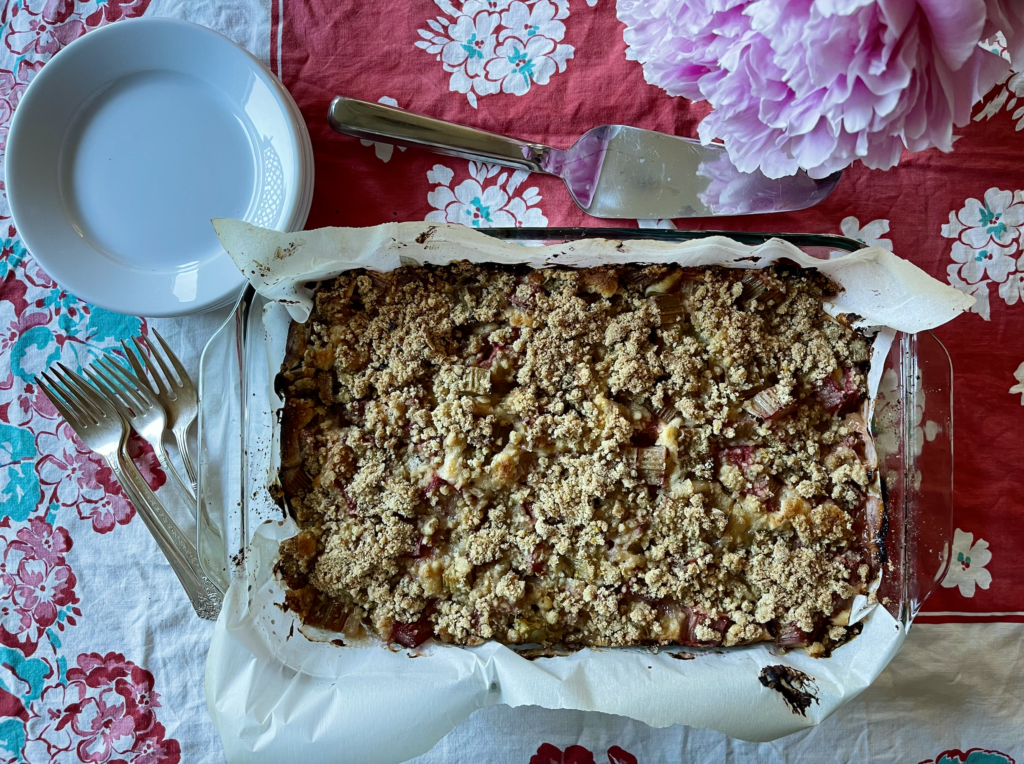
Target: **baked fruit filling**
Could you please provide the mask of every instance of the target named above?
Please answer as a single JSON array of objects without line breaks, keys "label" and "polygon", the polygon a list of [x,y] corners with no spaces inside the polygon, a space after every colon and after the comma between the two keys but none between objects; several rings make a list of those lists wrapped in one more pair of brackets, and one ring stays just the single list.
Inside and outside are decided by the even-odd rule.
[{"label": "baked fruit filling", "polygon": [[870,493],[878,468],[863,415],[870,341],[822,309],[838,287],[818,272],[781,264],[759,271],[655,265],[538,269],[459,263],[443,266],[404,267],[388,274],[354,270],[318,286],[311,320],[291,327],[286,360],[277,381],[283,398],[280,493],[302,531],[282,544],[279,570],[288,585],[287,604],[307,623],[355,636],[366,632],[410,648],[429,639],[468,646],[486,641],[563,646],[734,645],[768,640],[821,653],[846,637],[851,599],[865,590],[881,562],[876,539],[885,509]]}]

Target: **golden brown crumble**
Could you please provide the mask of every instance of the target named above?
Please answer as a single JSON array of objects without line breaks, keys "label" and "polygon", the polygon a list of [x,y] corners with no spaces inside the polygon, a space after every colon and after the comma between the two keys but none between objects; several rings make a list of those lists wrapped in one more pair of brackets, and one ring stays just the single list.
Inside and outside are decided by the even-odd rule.
[{"label": "golden brown crumble", "polygon": [[282,546],[281,571],[289,586],[288,603],[308,622],[355,634],[365,627],[387,640],[412,647],[430,637],[456,644],[499,642],[614,646],[644,644],[730,645],[773,639],[788,647],[840,640],[849,604],[875,568],[866,492],[874,480],[873,450],[858,408],[865,395],[869,345],[862,335],[828,316],[821,305],[837,288],[819,273],[779,264],[763,271],[642,266],[535,270],[464,263],[405,268],[386,274],[354,270],[319,286],[310,322],[293,325],[279,385],[284,395],[281,479],[284,497],[302,531]]}]

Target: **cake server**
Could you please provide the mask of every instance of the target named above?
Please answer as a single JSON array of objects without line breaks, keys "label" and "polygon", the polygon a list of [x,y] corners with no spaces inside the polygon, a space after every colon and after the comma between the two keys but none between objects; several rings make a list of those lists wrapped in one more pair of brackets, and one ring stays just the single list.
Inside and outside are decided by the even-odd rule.
[{"label": "cake server", "polygon": [[664,219],[779,212],[805,209],[825,199],[839,181],[841,171],[818,180],[802,172],[780,179],[768,179],[761,172],[743,173],[736,169],[722,146],[623,125],[606,125],[589,130],[567,150],[512,138],[407,112],[396,108],[339,96],[332,101],[328,116],[329,125],[338,132],[358,138],[425,149],[441,154],[561,177],[576,204],[587,214],[600,218]]}]

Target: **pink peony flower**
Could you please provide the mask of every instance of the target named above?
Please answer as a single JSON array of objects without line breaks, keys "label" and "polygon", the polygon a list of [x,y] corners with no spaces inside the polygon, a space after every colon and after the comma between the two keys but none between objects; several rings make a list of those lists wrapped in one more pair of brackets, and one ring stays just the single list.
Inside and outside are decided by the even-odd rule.
[{"label": "pink peony flower", "polygon": [[1002,31],[1012,60],[1018,64],[1024,59],[1024,5],[1010,0],[673,0],[618,0],[618,17],[626,26],[627,57],[642,62],[646,79],[671,94],[708,102],[715,108],[698,126],[701,141],[722,140],[739,171],[760,170],[771,179],[790,175],[802,168],[818,179],[859,160],[870,168],[887,169],[897,164],[902,150],[952,149],[953,127],[967,125],[974,106],[1009,67],[1005,59],[978,46],[980,41]]}]

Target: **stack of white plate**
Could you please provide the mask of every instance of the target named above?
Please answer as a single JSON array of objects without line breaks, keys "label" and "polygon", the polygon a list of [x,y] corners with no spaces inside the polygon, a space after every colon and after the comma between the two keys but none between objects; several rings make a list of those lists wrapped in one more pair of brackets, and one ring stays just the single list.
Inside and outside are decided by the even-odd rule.
[{"label": "stack of white plate", "polygon": [[311,206],[314,176],[312,146],[303,119],[288,91],[259,60],[220,34],[193,23],[168,19],[141,19],[117,23],[87,34],[57,54],[31,83],[16,111],[7,144],[6,187],[15,224],[29,252],[60,285],[83,300],[117,312],[155,317],[179,315],[210,309],[234,300],[245,280],[221,248],[209,219],[228,216],[282,231],[302,230]]}]

